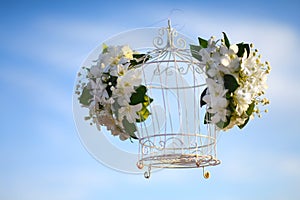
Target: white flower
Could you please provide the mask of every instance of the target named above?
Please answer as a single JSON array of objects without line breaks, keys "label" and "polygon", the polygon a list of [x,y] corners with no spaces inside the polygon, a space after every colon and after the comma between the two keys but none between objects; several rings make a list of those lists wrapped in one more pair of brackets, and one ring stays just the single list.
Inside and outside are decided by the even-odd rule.
[{"label": "white flower", "polygon": [[[110,66],[109,73],[110,75],[118,77],[118,76],[122,76],[126,74],[127,72],[128,67],[130,64],[130,63],[126,61],[125,64],[119,64],[112,66]],[[121,63],[121,60],[120,61]]]},{"label": "white flower", "polygon": [[[219,60],[215,58],[216,56],[216,55],[211,53],[208,48],[204,48],[199,51],[199,55],[201,56],[202,60],[200,61],[200,65],[207,71],[207,75],[210,77],[214,77],[218,75],[219,73],[217,68],[218,63],[215,61]],[[214,57],[211,57],[212,56]]]},{"label": "white flower", "polygon": [[215,124],[221,121],[224,122],[228,121],[227,120],[226,116],[230,113],[229,112],[226,108],[224,110],[224,107],[218,107],[220,108],[216,109],[213,110],[214,114],[211,118],[211,122]]},{"label": "white flower", "polygon": [[217,96],[221,96],[221,97],[225,96],[225,95],[227,91],[224,87],[223,84],[224,83],[218,83],[214,80],[210,78],[207,78],[206,81],[208,87],[209,93],[210,95]]},{"label": "white flower", "polygon": [[232,45],[228,48],[223,44],[221,45],[220,46],[220,53],[223,55],[230,55],[228,56],[236,55],[236,54],[238,51],[238,46],[236,44]]},{"label": "white flower", "polygon": [[206,49],[206,48],[202,48],[199,52],[199,54],[201,57],[201,62],[199,62],[205,65],[211,61],[210,53],[211,52]]},{"label": "white flower", "polygon": [[93,65],[90,69],[90,71],[89,71],[93,78],[100,78],[102,75],[104,67],[104,65],[99,65],[101,66],[97,65]]},{"label": "white flower", "polygon": [[251,76],[255,72],[257,68],[256,67],[256,58],[252,55],[247,58],[243,58],[242,64],[241,65],[241,69],[243,73],[247,76]]},{"label": "white flower", "polygon": [[220,64],[221,62],[220,70],[224,72],[226,74],[232,74],[237,73],[240,67],[240,60],[241,60],[236,54],[238,51],[238,46],[236,45],[231,45],[228,49],[226,46],[222,45],[220,47],[220,54],[222,55],[220,58]]},{"label": "white flower", "polygon": [[[113,76],[118,76],[118,66],[123,65],[123,68],[127,68],[130,63],[129,60],[133,59],[133,51],[129,48],[128,44],[124,46],[108,46],[106,49],[105,53],[100,54],[97,61],[97,65],[96,66],[104,72],[108,73]],[[95,69],[92,70],[95,71]]]},{"label": "white flower", "polygon": [[212,52],[216,51],[217,47],[216,43],[215,38],[213,35],[208,41],[207,50],[208,52]]},{"label": "white flower", "polygon": [[112,72],[109,74],[116,76],[117,76],[116,70],[117,70],[116,66],[119,64],[124,64],[129,62],[129,60],[133,59],[133,51],[127,45],[125,46],[108,46],[105,53],[99,55],[98,59],[97,60],[97,65],[103,67],[104,66],[106,72]]},{"label": "white flower", "polygon": [[131,105],[127,104],[126,106],[121,107],[118,111],[119,116],[117,117],[119,117],[119,121],[123,122],[121,121],[123,120],[125,116],[129,123],[135,123],[137,118],[138,119],[141,117],[136,113],[138,112],[142,109],[142,105],[141,103],[136,105]]},{"label": "white flower", "polygon": [[118,69],[117,65],[112,65],[111,67],[110,65],[108,71],[111,76],[113,76],[117,77],[118,75]]},{"label": "white flower", "polygon": [[99,101],[100,103],[103,98],[107,98],[109,97],[106,90],[107,85],[102,83],[102,82],[101,78],[96,78],[96,81],[95,81],[91,79],[90,82],[91,92],[90,90],[91,95],[95,96],[94,97],[94,101],[95,99],[98,103]]},{"label": "white flower", "polygon": [[247,92],[245,88],[243,88],[239,87],[234,93],[234,95],[233,97],[237,105],[236,106],[236,110],[239,116],[240,116],[245,112],[246,112],[248,108],[252,101],[252,98],[251,93]]},{"label": "white flower", "polygon": [[126,75],[124,74],[127,72],[127,68],[128,66],[125,67],[124,65],[120,64],[117,66],[117,74],[120,76]]},{"label": "white flower", "polygon": [[121,76],[118,78],[116,88],[112,88],[113,94],[113,98],[116,98],[119,105],[121,106],[125,105],[130,102],[130,98],[133,92],[134,94],[135,90],[135,86],[136,87],[140,85],[142,80],[141,77],[141,71],[139,70],[130,70],[123,76]]},{"label": "white flower", "polygon": [[126,45],[122,47],[122,53],[124,57],[130,60],[134,59],[133,58],[133,51],[128,47],[130,46]]},{"label": "white flower", "polygon": [[228,101],[225,96],[227,92],[228,91],[224,88],[223,84],[216,83],[216,81],[212,79],[208,78],[206,80],[208,87],[209,94],[205,95],[203,99],[208,105],[209,109],[208,110],[209,113],[213,114],[212,119],[211,117],[212,123],[217,123],[222,120],[223,122],[227,122],[226,117],[229,113],[227,109],[228,103]]}]

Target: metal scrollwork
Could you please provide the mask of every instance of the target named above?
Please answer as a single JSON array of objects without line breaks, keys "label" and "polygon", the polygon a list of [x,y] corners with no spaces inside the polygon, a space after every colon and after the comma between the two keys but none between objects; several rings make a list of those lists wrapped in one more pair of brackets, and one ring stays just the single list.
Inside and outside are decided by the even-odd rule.
[{"label": "metal scrollwork", "polygon": [[186,49],[186,41],[182,38],[178,36],[178,32],[173,28],[172,29],[169,22],[169,26],[167,28],[163,28],[159,29],[158,34],[158,36],[153,39],[153,45],[158,49],[173,49],[171,50],[178,49]]},{"label": "metal scrollwork", "polygon": [[158,35],[158,36],[153,39],[153,43],[154,47],[156,47],[158,49],[163,49],[166,45],[167,47],[167,43],[164,39],[165,32],[166,28],[161,28],[160,30],[159,28]]}]

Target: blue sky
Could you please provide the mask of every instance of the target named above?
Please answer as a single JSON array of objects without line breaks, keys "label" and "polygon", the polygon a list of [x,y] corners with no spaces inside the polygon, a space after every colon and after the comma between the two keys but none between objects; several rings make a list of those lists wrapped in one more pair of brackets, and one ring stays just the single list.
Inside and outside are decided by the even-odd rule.
[{"label": "blue sky", "polygon": [[[299,2],[286,0],[274,2],[260,1],[169,1],[2,1],[0,5],[1,42],[0,49],[1,126],[0,131],[0,199],[11,200],[28,200],[39,199],[48,200],[140,199],[171,199],[194,198],[226,200],[243,199],[299,199],[300,177],[299,117],[300,87],[298,53],[300,29]],[[129,29],[153,26],[165,26],[167,18],[171,18],[175,27],[190,37],[202,36],[207,38],[213,35],[221,37],[221,31],[226,31],[233,42],[247,41],[253,42],[263,55],[263,59],[269,60],[273,68],[270,76],[268,95],[271,100],[268,113],[262,119],[252,121],[242,132],[237,129],[222,134],[218,143],[218,156],[223,164],[209,169],[212,176],[209,180],[203,180],[201,170],[165,170],[153,174],[150,180],[145,180],[142,175],[136,175],[121,173],[104,166],[97,161],[85,150],[77,134],[72,112],[72,94],[77,71],[89,52],[111,36]]]}]

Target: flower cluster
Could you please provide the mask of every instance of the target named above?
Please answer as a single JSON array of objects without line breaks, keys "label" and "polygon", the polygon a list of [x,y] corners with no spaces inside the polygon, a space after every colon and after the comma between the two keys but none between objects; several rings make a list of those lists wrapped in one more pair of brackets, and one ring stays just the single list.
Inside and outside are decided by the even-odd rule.
[{"label": "flower cluster", "polygon": [[89,68],[85,67],[82,68],[85,73],[80,73],[79,76],[84,76],[81,80],[88,80],[79,83],[76,88],[76,92],[79,96],[78,100],[83,107],[89,108],[89,116],[85,117],[86,120],[92,120],[91,124],[96,124],[99,130],[104,125],[114,136],[119,135],[120,140],[125,140],[129,138],[137,139],[136,132],[136,122],[141,122],[146,120],[150,113],[147,107],[153,100],[146,95],[147,89],[142,83],[141,71],[138,67],[149,59],[148,55],[135,52],[128,46],[111,46],[103,45],[103,49],[97,60],[94,62],[96,63]]},{"label": "flower cluster", "polygon": [[230,129],[236,125],[240,128],[243,128],[254,115],[255,112],[260,117],[260,112],[259,105],[265,105],[269,103],[268,99],[261,97],[265,94],[267,76],[271,69],[268,62],[262,63],[261,61],[261,57],[256,49],[253,49],[253,45],[244,43],[232,44],[231,45],[225,33],[223,33],[224,37],[221,42],[212,37],[208,40],[199,38],[199,45],[191,45],[192,56],[198,60],[201,67],[207,76],[206,81],[207,87],[201,95],[200,106],[207,105],[207,111],[205,116],[204,123],[214,124],[221,130],[226,130]]}]

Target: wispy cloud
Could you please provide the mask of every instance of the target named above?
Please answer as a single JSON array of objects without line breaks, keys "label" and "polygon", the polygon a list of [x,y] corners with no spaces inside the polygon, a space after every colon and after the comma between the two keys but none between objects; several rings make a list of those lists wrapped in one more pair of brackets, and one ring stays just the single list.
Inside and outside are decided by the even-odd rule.
[{"label": "wispy cloud", "polygon": [[52,199],[61,200],[80,200],[89,198],[93,194],[100,194],[105,191],[108,187],[113,186],[114,180],[116,180],[115,176],[109,174],[104,170],[100,171],[95,168],[93,170],[90,165],[87,169],[83,167],[82,168],[74,166],[68,169],[64,169],[60,168],[56,170],[49,167],[44,171],[43,169],[37,170],[33,173],[33,172],[21,174],[17,172],[17,177],[13,176],[11,180],[7,180],[7,185],[3,188],[0,189],[2,197],[7,197],[7,199],[17,199],[30,200],[35,199],[54,200]]},{"label": "wispy cloud", "polygon": [[11,66],[4,69],[2,69],[2,73],[0,75],[1,82],[7,85],[13,86],[17,88],[17,92],[23,91],[26,96],[22,97],[30,99],[31,103],[29,106],[34,110],[37,106],[44,111],[54,111],[61,116],[64,116],[68,118],[71,117],[72,110],[71,104],[72,100],[71,91],[67,91],[67,87],[64,86],[56,82],[54,77],[47,76],[46,74],[40,74],[36,72],[30,70],[22,69],[18,67]]}]

